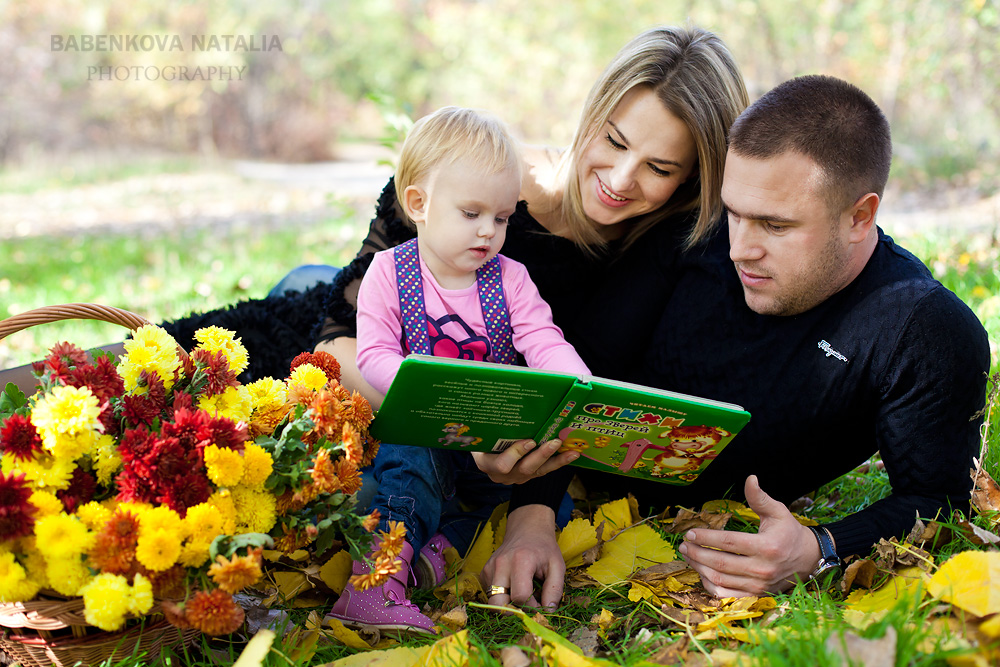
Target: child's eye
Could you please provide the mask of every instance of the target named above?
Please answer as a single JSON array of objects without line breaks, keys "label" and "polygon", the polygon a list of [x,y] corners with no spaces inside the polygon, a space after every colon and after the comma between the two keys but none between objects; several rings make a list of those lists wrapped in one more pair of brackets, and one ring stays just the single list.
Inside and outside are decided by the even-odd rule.
[{"label": "child's eye", "polygon": [[496,217],[495,219],[495,223],[498,224],[507,224],[509,217]]},{"label": "child's eye", "polygon": [[606,139],[612,148],[616,150],[625,150],[627,146],[617,141],[612,137],[610,133],[606,134]]},{"label": "child's eye", "polygon": [[466,210],[462,210],[462,215],[468,219],[475,219],[479,217],[479,212],[475,211]]}]

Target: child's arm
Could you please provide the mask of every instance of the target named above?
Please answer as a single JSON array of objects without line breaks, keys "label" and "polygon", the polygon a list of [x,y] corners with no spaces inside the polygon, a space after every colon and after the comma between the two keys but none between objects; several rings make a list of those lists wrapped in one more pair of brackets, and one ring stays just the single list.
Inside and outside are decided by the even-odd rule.
[{"label": "child's arm", "polygon": [[524,356],[529,367],[587,375],[590,371],[572,345],[565,340],[561,330],[553,323],[551,309],[540,296],[537,288],[529,276],[525,266],[502,256],[503,284],[512,326],[514,347]]},{"label": "child's arm", "polygon": [[392,249],[376,254],[362,281],[358,294],[357,337],[357,365],[364,379],[374,388],[385,395],[404,357],[401,346],[402,334],[401,318]]}]

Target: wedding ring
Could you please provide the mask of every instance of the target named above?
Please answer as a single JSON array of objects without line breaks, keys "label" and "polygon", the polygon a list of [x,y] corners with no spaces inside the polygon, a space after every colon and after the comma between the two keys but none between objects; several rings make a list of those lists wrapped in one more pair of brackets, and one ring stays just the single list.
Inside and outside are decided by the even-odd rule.
[{"label": "wedding ring", "polygon": [[490,597],[498,595],[505,595],[509,594],[509,589],[508,587],[493,585],[490,589]]}]

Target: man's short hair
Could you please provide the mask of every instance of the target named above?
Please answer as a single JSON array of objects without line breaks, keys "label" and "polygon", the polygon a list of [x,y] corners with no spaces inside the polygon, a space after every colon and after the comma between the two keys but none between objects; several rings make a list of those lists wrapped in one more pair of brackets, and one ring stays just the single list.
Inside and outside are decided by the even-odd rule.
[{"label": "man's short hair", "polygon": [[791,151],[807,156],[823,169],[825,197],[832,213],[840,213],[870,191],[882,196],[889,172],[892,154],[889,124],[879,107],[867,94],[852,84],[830,76],[809,75],[792,79],[775,87],[755,102],[737,118],[730,132],[730,149],[734,154],[753,159],[767,159]]}]

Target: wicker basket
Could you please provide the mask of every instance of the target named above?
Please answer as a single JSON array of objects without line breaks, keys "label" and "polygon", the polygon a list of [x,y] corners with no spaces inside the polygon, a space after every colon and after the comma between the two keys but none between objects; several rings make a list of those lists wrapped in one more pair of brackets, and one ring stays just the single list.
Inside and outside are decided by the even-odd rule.
[{"label": "wicker basket", "polygon": [[[201,633],[195,629],[179,630],[163,620],[158,602],[143,619],[141,624],[118,632],[101,631],[85,621],[83,599],[40,594],[36,599],[21,603],[0,603],[0,649],[15,662],[26,667],[69,667],[76,664],[97,665],[111,659],[120,660],[142,652],[151,657],[158,655],[162,647],[188,645]],[[113,323],[134,330],[150,322],[135,314],[115,307],[81,303],[38,308],[0,321],[0,339],[34,325],[70,319],[91,319]],[[186,359],[187,353],[180,347],[179,354]]]},{"label": "wicker basket", "polygon": [[0,648],[15,662],[26,667],[70,667],[79,663],[87,666],[100,664],[110,659],[121,660],[142,652],[151,658],[157,656],[163,647],[177,647],[190,644],[200,633],[195,629],[180,630],[170,625],[159,613],[159,604],[155,605],[140,625],[119,632],[106,632],[89,625],[85,619],[82,598],[61,598],[54,596],[51,600],[41,595],[36,599],[22,603],[0,603]]}]

